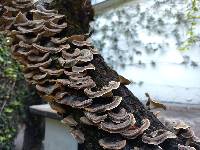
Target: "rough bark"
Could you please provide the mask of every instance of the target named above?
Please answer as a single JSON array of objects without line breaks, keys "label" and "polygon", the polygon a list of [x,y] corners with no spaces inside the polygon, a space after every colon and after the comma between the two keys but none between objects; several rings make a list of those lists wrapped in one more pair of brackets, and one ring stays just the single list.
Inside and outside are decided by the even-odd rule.
[{"label": "rough bark", "polygon": [[[147,118],[151,121],[151,125],[148,132],[147,130],[147,133],[160,129],[164,129],[169,130],[166,126],[163,125],[153,113],[146,109],[146,108],[134,94],[125,86],[119,86],[121,87],[114,91],[114,95],[118,95],[123,97],[123,99],[122,106],[128,110],[128,112],[129,112],[133,113],[136,118],[136,120],[140,120],[140,122],[143,118]],[[90,75],[95,81],[98,86],[102,87],[108,83],[110,81],[117,80],[118,76],[117,72],[110,68],[105,62],[102,56],[98,55],[97,55],[92,62],[92,64],[94,64],[96,69],[95,72],[90,71]],[[109,136],[109,133],[103,131],[98,129],[98,128],[92,126],[88,129],[88,125],[81,125],[81,128],[84,134],[86,139],[84,144],[82,145],[82,149],[89,150],[99,150],[103,148],[98,145],[98,140],[103,137]],[[129,140],[127,146],[123,149],[126,150],[130,150],[135,148],[133,147],[140,147],[140,150],[144,149],[145,150],[153,150],[157,149],[157,146],[150,145],[142,143],[141,138],[141,136],[134,140]],[[163,143],[161,145],[164,150],[177,150],[178,148],[178,144],[185,144],[185,142],[182,137],[178,137],[175,139],[168,139]],[[65,9],[64,14],[68,14],[69,13],[65,6],[67,5],[65,0],[54,0],[54,3],[51,4],[51,8],[56,8],[61,14]],[[73,28],[73,33],[80,34],[80,30],[81,26],[77,27],[79,28]],[[196,143],[192,143],[191,146],[194,146],[197,150],[200,149],[200,145]],[[82,32],[85,29],[81,29]],[[72,20],[74,21],[73,17]],[[80,17],[79,14],[78,17]],[[80,2],[79,5],[81,4]]]}]

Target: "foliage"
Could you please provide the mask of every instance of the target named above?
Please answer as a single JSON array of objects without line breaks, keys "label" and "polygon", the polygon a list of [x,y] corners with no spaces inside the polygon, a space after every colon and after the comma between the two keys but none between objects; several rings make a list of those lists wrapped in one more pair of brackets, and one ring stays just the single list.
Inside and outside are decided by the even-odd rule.
[{"label": "foliage", "polygon": [[27,87],[26,89],[26,84],[24,84],[23,78],[20,72],[20,68],[18,64],[11,58],[10,53],[9,42],[11,42],[10,39],[3,37],[3,35],[0,35],[0,149],[4,150],[8,150],[13,149],[13,142],[17,132],[18,124],[18,123],[22,121],[22,115],[24,111],[24,101],[26,98],[28,94]]},{"label": "foliage", "polygon": [[[143,3],[138,3],[134,5],[123,7],[113,11],[108,12],[101,16],[98,16],[94,24],[94,28],[97,32],[93,35],[94,43],[101,51],[102,49],[102,54],[106,53],[105,57],[107,61],[110,65],[115,65],[114,67],[126,65],[139,64],[143,64],[141,62],[144,56],[149,55],[158,55],[164,53],[170,49],[173,49],[177,46],[181,45],[182,40],[181,38],[181,26],[187,27],[188,26],[183,13],[178,7],[179,3],[180,2],[167,0],[166,1],[160,0],[153,0]],[[169,40],[165,39],[175,39],[173,43]],[[172,5],[176,5],[174,6],[172,12]],[[137,59],[141,57],[140,61]],[[109,48],[109,53],[107,52]]]},{"label": "foliage", "polygon": [[189,0],[188,5],[188,9],[186,13],[186,17],[190,25],[189,29],[187,33],[188,38],[187,39],[182,45],[180,48],[180,50],[187,50],[193,46],[194,44],[200,40],[200,39],[199,35],[195,32],[197,31],[199,27],[198,28],[198,24],[200,20],[200,0]]},{"label": "foliage", "polygon": [[[185,52],[180,52],[179,50],[180,46],[182,49],[186,48],[197,40],[197,35],[195,27],[197,28],[198,23],[191,20],[191,18],[189,21],[187,16],[193,16],[194,12],[197,12],[197,6],[200,2],[193,3],[193,7],[191,7],[191,0],[186,1],[178,0],[174,1],[170,0],[150,0],[143,3],[137,2],[133,2],[129,4],[107,12],[100,16],[97,16],[93,25],[94,31],[93,37],[93,41],[96,47],[100,50],[106,61],[111,66],[115,68],[124,67],[128,65],[135,65],[139,66],[144,67],[149,64],[156,67],[156,61],[160,62],[170,62],[183,63],[187,65],[194,64],[190,62],[197,62],[193,55]],[[176,53],[178,57],[183,56],[183,59],[174,60],[166,59],[165,54],[169,54]]]}]

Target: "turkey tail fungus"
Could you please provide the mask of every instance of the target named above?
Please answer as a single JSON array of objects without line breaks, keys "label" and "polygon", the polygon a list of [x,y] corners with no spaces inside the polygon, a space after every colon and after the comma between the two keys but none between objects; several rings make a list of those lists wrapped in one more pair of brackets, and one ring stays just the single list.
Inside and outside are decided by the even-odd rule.
[{"label": "turkey tail fungus", "polygon": [[[0,22],[0,29],[3,31],[7,30],[7,35],[13,38],[12,49],[12,55],[22,66],[25,78],[31,84],[35,86],[40,96],[49,103],[52,108],[58,112],[63,118],[62,122],[69,125],[72,134],[78,142],[83,143],[84,149],[88,150],[101,149],[118,149],[131,150],[135,147],[146,150],[157,149],[174,150],[181,149],[184,145],[188,146],[191,144],[183,140],[182,134],[175,135],[175,131],[170,131],[149,111],[142,104],[125,86],[131,82],[119,75],[113,70],[107,66],[98,51],[88,39],[88,34],[80,33],[85,26],[93,16],[90,0],[85,0],[80,3],[71,0],[55,1],[51,4],[58,10],[48,10],[38,3],[37,7],[32,0],[0,0],[1,15]],[[78,12],[69,7],[68,13],[60,14],[57,12],[65,12],[68,10],[62,11],[65,6],[68,8],[69,4],[74,4],[74,8],[79,7],[85,13]],[[198,149],[199,143],[192,139],[193,147]],[[84,24],[73,24],[76,20]],[[59,2],[64,3],[63,7],[59,7]],[[88,125],[91,126],[88,130]]]}]

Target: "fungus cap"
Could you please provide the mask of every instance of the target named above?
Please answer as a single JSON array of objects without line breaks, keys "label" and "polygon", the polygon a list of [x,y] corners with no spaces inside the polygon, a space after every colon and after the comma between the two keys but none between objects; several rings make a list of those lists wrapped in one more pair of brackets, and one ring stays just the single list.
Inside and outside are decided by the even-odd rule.
[{"label": "fungus cap", "polygon": [[112,138],[103,138],[105,139],[100,139],[99,141],[100,147],[101,145],[104,149],[117,150],[123,149],[126,145],[126,140],[116,140]]}]

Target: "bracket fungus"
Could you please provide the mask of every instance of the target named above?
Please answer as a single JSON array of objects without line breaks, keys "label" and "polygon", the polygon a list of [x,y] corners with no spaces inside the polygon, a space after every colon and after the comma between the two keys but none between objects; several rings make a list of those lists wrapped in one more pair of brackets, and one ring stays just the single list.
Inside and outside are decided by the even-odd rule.
[{"label": "bracket fungus", "polygon": [[148,129],[150,125],[150,121],[148,119],[144,119],[142,120],[143,124],[142,123],[141,127],[136,127],[134,126],[129,128],[121,133],[124,137],[131,139],[134,139],[138,137],[138,136],[143,134],[145,130],[147,130]]},{"label": "bracket fungus", "polygon": [[49,58],[49,54],[51,53],[47,53],[41,56],[35,55],[30,55],[26,58],[30,61],[33,62],[41,62],[45,61]]},{"label": "bracket fungus", "polygon": [[114,98],[113,96],[113,101],[111,103],[105,104],[94,106],[90,105],[92,106],[85,108],[86,111],[95,113],[96,112],[103,112],[111,110],[119,106],[122,100],[122,97],[116,96]]},{"label": "bracket fungus", "polygon": [[175,126],[173,128],[177,130],[184,129],[185,130],[189,128],[190,128],[190,126],[184,122],[180,120],[178,121],[177,121]]},{"label": "bracket fungus", "polygon": [[60,87],[58,84],[55,84],[44,86],[38,84],[37,83],[36,88],[38,91],[49,95],[53,93],[56,89]]},{"label": "bracket fungus", "polygon": [[[189,128],[183,129],[184,130],[180,131],[180,134],[183,138],[188,140],[188,142],[193,142],[191,141],[200,142],[200,140],[195,134],[191,127],[187,127]],[[179,135],[179,132],[178,133]]]},{"label": "bracket fungus", "polygon": [[169,131],[161,129],[159,130],[157,130],[149,134],[143,134],[142,139],[143,142],[149,144],[158,145],[162,143],[167,139],[171,139],[176,138],[178,137],[173,133]]},{"label": "bracket fungus", "polygon": [[122,107],[119,111],[118,109],[118,113],[117,111],[116,113],[111,111],[112,112],[108,112],[109,117],[110,117],[113,122],[118,123],[124,120],[128,117],[128,115],[127,111],[123,108]]},{"label": "bracket fungus", "polygon": [[160,103],[160,102],[157,101],[153,98],[147,93],[145,93],[145,94],[148,99],[147,104],[146,102],[146,106],[150,109],[155,109],[160,108],[166,110],[167,109],[165,105]]},{"label": "bracket fungus", "polygon": [[65,117],[61,122],[69,126],[77,126],[78,124],[75,120],[72,115],[68,115],[70,116]]},{"label": "bracket fungus", "polygon": [[39,70],[42,72],[47,74],[51,76],[59,76],[63,74],[64,73],[64,69],[48,68],[40,67],[39,66]]},{"label": "bracket fungus", "polygon": [[62,51],[62,57],[65,59],[75,58],[75,57],[79,56],[81,52],[80,49],[76,48],[73,53],[70,53],[66,51],[66,50],[70,48],[70,44],[68,47],[66,46],[61,47],[63,48]]},{"label": "bracket fungus", "polygon": [[107,114],[102,115],[98,115],[94,113],[86,112],[84,113],[87,118],[92,122],[95,124],[97,124],[104,121],[107,117]]},{"label": "bracket fungus", "polygon": [[75,129],[71,131],[72,136],[78,141],[78,143],[82,144],[83,142],[84,144],[85,139],[84,134],[79,130]]},{"label": "bracket fungus", "polygon": [[82,49],[80,53],[80,54],[81,55],[76,58],[75,59],[79,62],[89,62],[93,60],[93,54],[90,49]]},{"label": "bracket fungus", "polygon": [[100,97],[107,93],[111,92],[112,90],[116,89],[120,86],[120,82],[112,81],[110,81],[108,85],[103,87],[102,88],[100,91],[96,91],[94,92],[90,89],[86,89],[84,90],[85,94],[91,98],[95,98]]},{"label": "bracket fungus", "polygon": [[83,98],[79,100],[77,96],[65,96],[65,97],[58,102],[58,103],[70,106],[76,108],[86,108],[92,104],[93,100],[94,99],[85,99]]},{"label": "bracket fungus", "polygon": [[50,102],[49,104],[51,108],[57,112],[57,113],[61,114],[65,114],[66,112],[66,110],[62,105],[55,102]]},{"label": "bracket fungus", "polygon": [[117,150],[123,149],[126,145],[126,140],[118,140],[117,138],[117,140],[113,138],[103,138],[105,139],[101,139],[100,138],[99,143],[104,149]]},{"label": "bracket fungus", "polygon": [[56,44],[62,44],[67,42],[78,41],[85,41],[87,39],[85,35],[73,35],[69,37],[60,38],[56,38],[52,37],[51,40],[53,42]]},{"label": "bracket fungus", "polygon": [[73,66],[72,69],[73,72],[83,72],[87,70],[95,70],[95,69],[94,65],[90,64],[88,65],[87,65],[83,67],[81,67]]},{"label": "bracket fungus", "polygon": [[[32,0],[0,0],[0,30],[5,32],[13,39],[12,44],[12,55],[23,67],[23,71],[25,79],[36,87],[36,89],[41,97],[48,102],[52,109],[62,116],[66,116],[63,120],[63,122],[71,126],[72,130],[71,133],[80,143],[84,143],[85,139],[84,135],[79,129],[79,121],[84,124],[94,126],[108,133],[107,135],[120,135],[120,140],[115,137],[111,139],[107,137],[99,140],[99,144],[105,149],[123,149],[127,144],[126,140],[130,139],[134,139],[143,134],[142,141],[145,143],[157,145],[161,143],[168,138],[177,138],[174,134],[169,131],[162,130],[158,130],[148,135],[144,131],[148,129],[150,125],[150,121],[147,119],[143,119],[141,127],[137,127],[138,120],[130,110],[126,108],[122,102],[127,97],[116,94],[116,90],[123,86],[131,83],[129,80],[116,74],[116,78],[107,78],[106,84],[103,87],[99,85],[92,74],[98,72],[98,67],[95,63],[94,59],[98,58],[99,52],[91,43],[88,39],[88,35],[74,35],[66,36],[66,32],[69,31],[67,16],[58,14],[58,10],[48,10],[40,5],[35,6]],[[81,117],[79,116],[75,119],[66,112],[71,110],[80,111]],[[150,100],[148,104],[161,108],[166,109],[165,106],[155,101]],[[189,132],[185,135],[189,136]],[[151,97],[147,95],[149,99]]]},{"label": "bracket fungus", "polygon": [[131,81],[120,75],[118,76],[118,80],[121,84],[125,85],[128,85],[132,83]]},{"label": "bracket fungus", "polygon": [[35,44],[32,44],[33,47],[42,53],[50,53],[48,52],[53,53],[57,53],[61,51],[62,49],[61,48],[49,47],[42,46],[34,43]]},{"label": "bracket fungus", "polygon": [[179,144],[178,145],[178,150],[196,150],[194,147],[186,146]]},{"label": "bracket fungus", "polygon": [[108,122],[101,122],[100,124],[100,128],[111,133],[117,133],[115,132],[119,133],[119,131],[122,131],[135,124],[135,122],[136,122],[134,117],[133,114],[128,114],[128,118],[123,122],[116,124],[118,123]]}]

